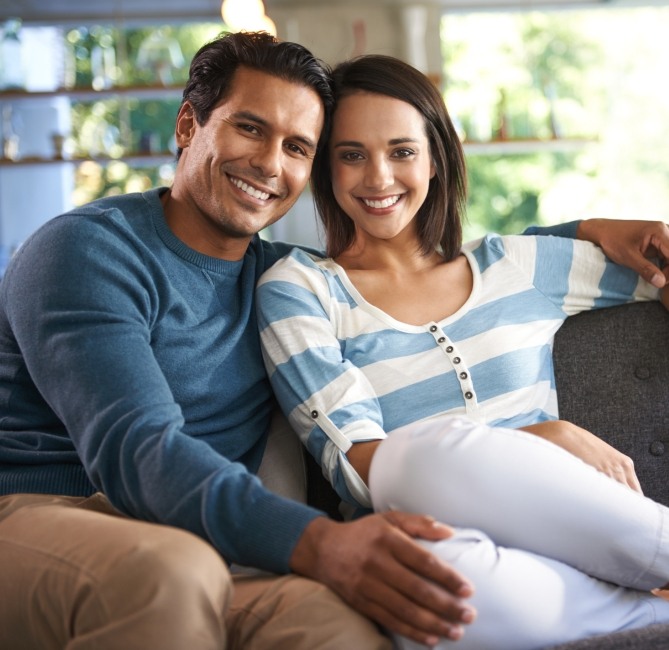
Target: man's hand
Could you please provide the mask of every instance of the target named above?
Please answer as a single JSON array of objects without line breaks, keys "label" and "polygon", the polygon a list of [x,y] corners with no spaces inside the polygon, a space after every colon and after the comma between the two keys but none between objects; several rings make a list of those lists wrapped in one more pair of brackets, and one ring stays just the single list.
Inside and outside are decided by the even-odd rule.
[{"label": "man's hand", "polygon": [[[669,278],[669,227],[665,223],[658,221],[648,221],[605,219],[591,219],[580,222],[577,231],[578,238],[598,244],[610,259],[619,264],[631,268],[647,281],[657,288],[664,288]],[[647,258],[659,258],[661,262],[659,268]]]},{"label": "man's hand", "polygon": [[570,422],[560,420],[544,422],[522,428],[523,429],[558,445],[610,477],[631,488],[641,493],[642,489],[635,472],[633,460],[590,432]]},{"label": "man's hand", "polygon": [[473,595],[472,585],[454,570],[416,543],[413,537],[436,541],[450,537],[453,530],[429,517],[396,512],[366,516],[352,522],[342,523],[319,517],[308,525],[291,558],[291,569],[297,573],[314,579],[328,586],[357,611],[393,632],[430,646],[435,645],[442,637],[458,640],[464,632],[462,625],[474,621],[475,609],[461,600]]}]

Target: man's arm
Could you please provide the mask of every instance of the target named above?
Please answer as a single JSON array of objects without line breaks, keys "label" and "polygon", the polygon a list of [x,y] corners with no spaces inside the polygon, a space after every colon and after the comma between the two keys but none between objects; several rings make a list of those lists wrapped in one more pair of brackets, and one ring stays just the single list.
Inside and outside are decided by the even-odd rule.
[{"label": "man's arm", "polygon": [[[105,213],[94,219],[73,215],[55,218],[20,248],[1,284],[9,327],[22,356],[17,362],[13,342],[7,343],[23,392],[36,408],[27,408],[22,398],[15,399],[18,421],[13,450],[28,452],[23,432],[37,432],[32,459],[16,461],[34,465],[51,456],[54,464],[71,462],[75,452],[95,489],[105,493],[115,507],[136,518],[180,527],[207,539],[227,560],[279,573],[288,572],[290,554],[307,524],[323,512],[269,493],[242,462],[235,462],[264,430],[268,421],[223,398],[228,384],[234,384],[238,370],[226,363],[225,345],[235,351],[230,332],[222,332],[220,319],[204,318],[182,301],[168,288],[161,299],[158,287],[170,287],[174,284],[137,235],[115,222]],[[207,276],[194,274],[187,290],[212,294]],[[261,392],[252,384],[242,393],[250,399]],[[225,416],[238,411],[240,426]],[[163,316],[167,312],[180,314],[183,322]],[[265,401],[257,401],[257,411],[265,409]],[[200,276],[204,287],[196,286]],[[247,428],[249,420],[258,425]]]},{"label": "man's arm", "polygon": [[[611,260],[636,272],[643,278],[657,288],[665,287],[669,278],[669,266],[665,263],[669,258],[669,227],[661,221],[603,219],[589,219],[581,221],[575,221],[548,227],[531,227],[525,230],[523,234],[532,235],[552,235],[579,239],[592,242],[599,246]],[[659,260],[658,266],[653,260]]]},{"label": "man's arm", "polygon": [[[577,238],[590,241],[600,246],[609,258],[620,265],[631,268],[652,285],[658,288],[664,287],[669,277],[669,267],[666,262],[669,258],[669,227],[665,223],[657,221],[618,220],[610,219],[590,219],[579,222],[577,229]],[[655,264],[653,260],[659,260],[659,265]]]}]

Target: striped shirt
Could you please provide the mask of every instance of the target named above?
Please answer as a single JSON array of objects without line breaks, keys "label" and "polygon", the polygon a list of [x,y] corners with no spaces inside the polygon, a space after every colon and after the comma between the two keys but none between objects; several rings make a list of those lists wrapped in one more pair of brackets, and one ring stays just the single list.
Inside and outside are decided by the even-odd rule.
[{"label": "striped shirt", "polygon": [[568,315],[636,300],[658,299],[657,291],[631,271],[609,262],[600,249],[589,243],[557,237],[506,236],[490,235],[463,248],[473,273],[473,291],[460,310],[445,319],[418,326],[402,323],[365,301],[342,268],[331,259],[320,259],[297,249],[266,272],[258,285],[258,305],[263,355],[276,396],[292,425],[343,500],[368,508],[370,504],[368,489],[344,456],[354,442],[381,439],[406,424],[445,414],[462,415],[494,426],[519,427],[559,417],[552,360],[553,337]]}]

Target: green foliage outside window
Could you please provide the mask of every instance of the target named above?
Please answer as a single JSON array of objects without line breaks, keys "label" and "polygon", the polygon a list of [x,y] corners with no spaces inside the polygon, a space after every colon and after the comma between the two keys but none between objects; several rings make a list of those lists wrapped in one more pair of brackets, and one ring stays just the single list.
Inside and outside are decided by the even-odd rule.
[{"label": "green foliage outside window", "polygon": [[[575,11],[478,13],[446,15],[442,25],[446,103],[459,128],[466,147],[470,186],[467,235],[474,238],[488,231],[514,233],[533,223],[548,224],[589,217],[669,219],[669,157],[663,144],[669,140],[669,92],[664,82],[669,56],[665,42],[669,27],[669,8],[609,8]],[[481,143],[492,143],[496,146],[481,150]]]}]

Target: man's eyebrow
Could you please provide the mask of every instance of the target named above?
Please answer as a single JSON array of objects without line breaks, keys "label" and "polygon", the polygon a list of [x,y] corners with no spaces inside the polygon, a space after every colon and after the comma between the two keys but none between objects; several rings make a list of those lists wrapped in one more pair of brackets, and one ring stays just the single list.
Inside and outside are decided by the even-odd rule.
[{"label": "man's eyebrow", "polygon": [[268,123],[265,119],[250,111],[244,110],[235,112],[230,116],[237,119],[243,119],[255,122],[264,125]]},{"label": "man's eyebrow", "polygon": [[[235,119],[241,119],[253,122],[263,126],[269,126],[269,121],[250,111],[242,110],[232,114],[231,117]],[[311,150],[316,150],[317,144],[310,138],[304,135],[297,133],[291,136],[291,137],[302,144],[302,145]]]}]

